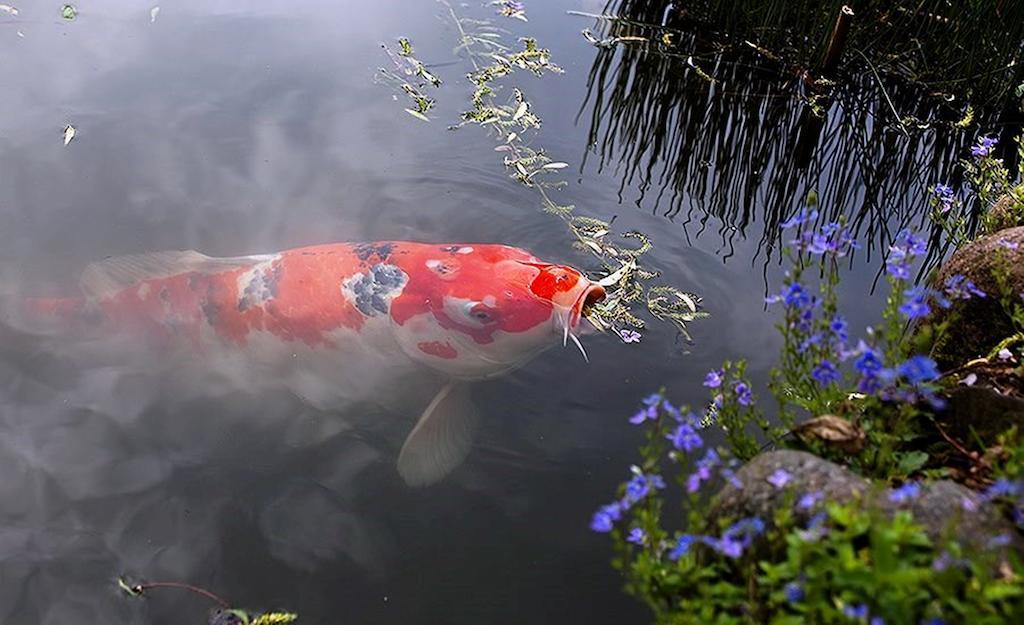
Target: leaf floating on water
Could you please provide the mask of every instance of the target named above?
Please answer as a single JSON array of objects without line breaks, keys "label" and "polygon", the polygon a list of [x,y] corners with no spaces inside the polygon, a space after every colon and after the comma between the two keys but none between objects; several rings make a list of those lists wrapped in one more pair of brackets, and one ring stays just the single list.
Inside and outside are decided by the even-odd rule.
[{"label": "leaf floating on water", "polygon": [[160,7],[159,6],[155,6],[150,10],[151,23],[155,22],[160,11]]},{"label": "leaf floating on water", "polygon": [[626,274],[636,269],[636,261],[631,259],[629,262],[624,263],[618,270],[602,279],[596,283],[604,288],[619,283]]},{"label": "leaf floating on water", "polygon": [[77,15],[77,9],[73,5],[67,4],[62,7],[62,17],[67,20],[74,20]]},{"label": "leaf floating on water", "polygon": [[66,147],[75,137],[77,133],[76,128],[72,125],[68,124],[65,128],[63,134],[63,142]]},{"label": "leaf floating on water", "polygon": [[291,613],[274,612],[270,613],[266,613],[259,616],[252,621],[251,625],[281,625],[293,622],[299,618],[297,614]]},{"label": "leaf floating on water", "polygon": [[124,579],[119,577],[117,581],[119,588],[123,591],[131,596],[142,596],[143,590],[141,586],[137,585],[129,585]]},{"label": "leaf floating on water", "polygon": [[405,108],[404,110],[411,115],[423,121],[429,122],[431,120],[427,116],[420,112],[409,108]]},{"label": "leaf floating on water", "polygon": [[19,14],[19,10],[15,7],[8,5],[4,4],[0,4],[0,12],[5,12],[13,16],[17,16]]},{"label": "leaf floating on water", "polygon": [[523,117],[526,113],[528,109],[528,105],[525,101],[520,103],[512,118],[512,121],[516,121]]}]

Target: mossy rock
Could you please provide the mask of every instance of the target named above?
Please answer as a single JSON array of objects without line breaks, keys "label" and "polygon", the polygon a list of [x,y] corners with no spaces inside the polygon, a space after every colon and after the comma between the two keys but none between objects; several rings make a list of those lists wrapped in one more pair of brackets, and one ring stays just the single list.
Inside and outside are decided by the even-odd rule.
[{"label": "mossy rock", "polygon": [[982,223],[983,233],[995,233],[1001,230],[1020,226],[1024,226],[1024,202],[1006,193],[983,215]]},{"label": "mossy rock", "polygon": [[[889,489],[881,488],[847,468],[806,452],[791,450],[780,450],[759,454],[736,472],[740,486],[728,485],[716,497],[709,517],[713,523],[721,519],[737,519],[756,516],[770,524],[777,510],[784,506],[792,508],[796,524],[804,525],[821,509],[819,505],[805,510],[793,505],[805,493],[820,492],[825,502],[854,503],[873,508],[890,517],[900,510],[909,510],[931,540],[939,542],[947,536],[972,549],[991,550],[1005,558],[1011,551],[1024,556],[1024,538],[1012,523],[1005,519],[999,509],[976,492],[949,480],[921,482],[919,495],[907,501],[891,501]],[[781,488],[768,479],[781,468],[790,476],[790,481]],[[1009,544],[998,546],[990,544],[998,536],[1008,536]]]},{"label": "mossy rock", "polygon": [[1001,303],[1003,289],[1000,285],[1000,276],[1004,277],[1005,287],[1009,296],[1014,299],[1024,292],[1024,227],[1014,227],[981,237],[959,249],[936,273],[932,286],[940,291],[946,280],[955,275],[964,275],[988,296],[954,301],[949,309],[935,309],[929,321],[934,324],[949,321],[949,327],[932,345],[932,355],[942,369],[950,369],[978,357],[987,356],[1000,341],[1013,334],[1015,330]]}]

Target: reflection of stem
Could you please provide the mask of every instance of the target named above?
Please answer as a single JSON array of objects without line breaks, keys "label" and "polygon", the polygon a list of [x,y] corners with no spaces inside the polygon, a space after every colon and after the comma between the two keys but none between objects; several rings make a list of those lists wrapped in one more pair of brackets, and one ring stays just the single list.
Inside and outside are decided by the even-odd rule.
[{"label": "reflection of stem", "polygon": [[166,588],[176,588],[186,590],[198,594],[214,601],[224,608],[229,608],[230,604],[222,598],[211,592],[206,590],[186,583],[178,582],[153,582],[151,583],[139,584],[131,588],[140,594],[149,589],[165,587]]},{"label": "reflection of stem", "polygon": [[907,138],[909,138],[909,134],[904,126],[902,118],[895,107],[884,86],[876,69],[866,55],[858,49],[853,50],[860,55],[868,65],[872,72],[885,99],[896,118],[897,123],[900,129]]}]

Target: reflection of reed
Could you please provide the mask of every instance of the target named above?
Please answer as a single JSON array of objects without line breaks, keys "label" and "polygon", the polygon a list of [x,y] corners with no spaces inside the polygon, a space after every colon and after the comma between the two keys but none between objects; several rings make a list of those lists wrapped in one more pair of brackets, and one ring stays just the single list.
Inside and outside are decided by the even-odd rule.
[{"label": "reflection of reed", "polygon": [[[613,166],[621,177],[620,200],[629,186],[638,189],[636,203],[671,217],[685,215],[684,228],[697,221],[699,235],[712,215],[720,220],[723,245],[731,248],[731,238],[759,218],[766,222],[761,243],[769,257],[776,246],[777,225],[794,211],[812,189],[819,195],[823,220],[845,215],[870,251],[872,244],[886,244],[894,229],[911,223],[922,224],[927,210],[926,187],[956,175],[955,159],[962,154],[968,138],[948,130],[963,114],[965,107],[903,81],[877,76],[868,68],[850,72],[834,91],[823,118],[814,115],[807,101],[814,96],[805,82],[774,61],[766,63],[749,45],[703,40],[692,30],[676,30],[670,46],[660,42],[663,31],[628,23],[599,21],[603,37],[641,37],[650,43],[627,39],[614,47],[598,48],[581,114],[589,113],[590,141],[601,169]],[[618,12],[610,7],[606,13],[624,15],[637,22],[660,23],[668,3],[622,0]],[[998,108],[978,108],[974,123],[988,128],[1000,115]],[[911,117],[931,126],[922,129],[914,122],[907,133],[895,125],[894,107],[900,118]],[[714,83],[699,75],[704,72],[713,76]],[[883,96],[882,83],[892,105]]]}]

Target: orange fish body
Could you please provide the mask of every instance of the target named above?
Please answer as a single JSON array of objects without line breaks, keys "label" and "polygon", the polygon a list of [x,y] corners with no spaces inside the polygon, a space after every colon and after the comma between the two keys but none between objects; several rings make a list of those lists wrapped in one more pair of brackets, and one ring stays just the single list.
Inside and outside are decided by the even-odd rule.
[{"label": "orange fish body", "polygon": [[492,244],[434,244],[395,242],[325,244],[252,257],[214,258],[194,252],[164,252],[108,259],[86,267],[81,280],[83,297],[24,300],[21,317],[72,334],[94,337],[127,336],[167,353],[186,352],[211,363],[231,362],[237,379],[261,385],[271,383],[283,386],[319,405],[369,399],[426,368],[449,380],[429,405],[403,450],[398,469],[410,484],[432,483],[460,462],[469,442],[446,440],[469,426],[473,410],[459,382],[492,377],[514,369],[576,330],[584,307],[603,297],[604,290],[570,267],[543,262],[522,249]]}]

